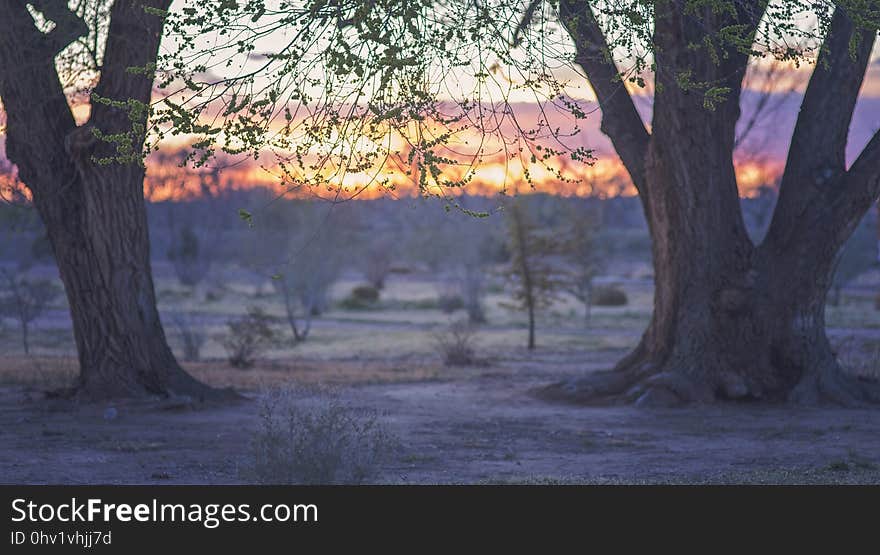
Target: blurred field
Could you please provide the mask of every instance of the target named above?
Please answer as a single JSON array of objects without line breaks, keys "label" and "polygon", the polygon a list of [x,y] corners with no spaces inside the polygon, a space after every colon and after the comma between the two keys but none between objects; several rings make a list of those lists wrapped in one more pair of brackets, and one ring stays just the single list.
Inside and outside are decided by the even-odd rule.
[{"label": "blurred field", "polygon": [[[233,387],[259,403],[273,387],[307,392],[314,385],[328,386],[343,393],[348,406],[376,409],[401,446],[376,480],[382,483],[513,483],[517,484],[724,483],[880,483],[880,444],[876,443],[877,411],[729,405],[654,411],[622,407],[584,407],[546,403],[530,395],[534,388],[581,373],[609,368],[636,344],[649,318],[652,300],[650,276],[643,265],[615,265],[613,274],[601,276],[598,281],[623,288],[630,302],[621,307],[594,307],[589,325],[584,322],[583,308],[565,296],[539,315],[536,351],[526,350],[525,316],[504,306],[511,300],[500,278],[490,277],[485,305],[488,322],[477,329],[474,346],[481,363],[462,367],[445,367],[435,336],[466,314],[460,310],[448,314],[438,308],[439,284],[426,273],[392,274],[375,307],[348,311],[339,304],[361,280],[349,274],[334,286],[330,309],[315,319],[309,340],[295,346],[282,318],[281,300],[270,287],[230,268],[225,286],[181,287],[168,269],[159,265],[157,284],[161,312],[173,348],[182,356],[181,336],[172,322],[175,314],[186,313],[208,336],[200,361],[182,363],[197,378],[218,387]],[[242,468],[249,464],[254,434],[261,429],[258,404],[250,401],[219,407],[196,407],[184,401],[140,400],[95,405],[43,399],[42,392],[70,385],[78,371],[65,305],[59,304],[34,324],[31,356],[24,356],[17,330],[8,318],[0,335],[0,433],[7,449],[0,451],[0,477],[11,483],[246,483]],[[829,335],[843,363],[854,373],[877,376],[880,365],[880,313],[873,306],[879,278],[868,272],[844,291],[840,305],[828,309]],[[273,316],[282,339],[249,369],[233,369],[219,340],[228,321],[256,304]]]},{"label": "blurred field", "polygon": [[[334,285],[330,309],[314,319],[312,332],[305,342],[294,343],[283,317],[283,304],[269,282],[259,283],[252,279],[227,282],[221,287],[191,289],[180,286],[166,268],[157,268],[159,306],[171,344],[178,351],[182,348],[178,329],[171,323],[176,313],[185,313],[207,337],[199,362],[184,364],[199,378],[212,384],[251,390],[266,385],[289,383],[353,384],[452,379],[460,372],[444,367],[435,336],[466,317],[463,309],[448,313],[437,308],[440,285],[428,275],[393,274],[375,306],[356,310],[340,308],[340,303],[360,281],[356,275],[347,276]],[[626,275],[601,276],[597,282],[613,284],[627,292],[628,305],[617,307],[593,307],[589,324],[584,321],[584,307],[564,294],[538,316],[538,353],[581,355],[584,366],[601,361],[608,365],[637,342],[650,317],[652,296],[650,280],[629,277],[645,273],[644,266],[637,266]],[[0,330],[0,383],[52,388],[64,386],[76,373],[75,346],[63,300],[31,326],[32,356],[24,356],[16,323],[8,318]],[[880,274],[868,273],[844,290],[840,305],[827,307],[829,334],[838,347],[841,359],[861,374],[876,374],[880,355],[880,312],[873,307]],[[484,304],[488,322],[476,329],[475,340],[479,356],[487,361],[528,360],[530,355],[525,349],[526,321],[523,313],[509,309],[510,297],[500,278],[490,280]],[[241,370],[229,366],[220,340],[226,332],[226,321],[244,313],[249,306],[260,306],[276,319],[273,325],[281,337],[280,342],[261,355],[253,369]]]}]

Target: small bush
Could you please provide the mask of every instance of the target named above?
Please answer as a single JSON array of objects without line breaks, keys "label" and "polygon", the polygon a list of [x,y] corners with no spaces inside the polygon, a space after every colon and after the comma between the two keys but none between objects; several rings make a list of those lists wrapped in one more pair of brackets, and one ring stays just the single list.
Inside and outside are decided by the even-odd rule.
[{"label": "small bush", "polygon": [[258,484],[284,485],[295,484],[360,484],[376,476],[381,465],[389,459],[395,443],[379,419],[375,411],[353,407],[332,393],[321,391],[309,398],[295,399],[289,390],[273,390],[266,395],[260,408],[260,426],[254,439],[251,465],[245,470],[246,477]]},{"label": "small bush", "polygon": [[354,288],[351,292],[351,298],[367,303],[374,303],[378,301],[380,293],[378,289],[371,285],[362,285]]},{"label": "small bush", "polygon": [[601,286],[594,289],[592,304],[596,306],[623,306],[628,304],[628,298],[625,292],[616,286]]},{"label": "small bush", "polygon": [[255,363],[255,358],[276,341],[277,335],[272,325],[272,318],[260,307],[250,307],[245,316],[227,321],[228,333],[219,339],[227,352],[230,365],[236,368],[249,368]]},{"label": "small bush", "polygon": [[369,285],[363,285],[353,288],[348,297],[339,302],[341,308],[349,310],[361,310],[371,308],[375,306],[379,299],[379,291],[376,287]]},{"label": "small bush", "polygon": [[483,363],[476,356],[476,333],[475,328],[466,322],[453,322],[446,330],[434,336],[436,349],[442,357],[446,366],[471,366]]},{"label": "small bush", "polygon": [[449,314],[457,310],[464,308],[464,300],[460,295],[454,294],[447,294],[438,296],[437,303],[438,308],[445,313]]},{"label": "small bush", "polygon": [[205,293],[205,302],[208,303],[218,302],[222,300],[224,296],[223,290],[219,288],[209,288]]}]

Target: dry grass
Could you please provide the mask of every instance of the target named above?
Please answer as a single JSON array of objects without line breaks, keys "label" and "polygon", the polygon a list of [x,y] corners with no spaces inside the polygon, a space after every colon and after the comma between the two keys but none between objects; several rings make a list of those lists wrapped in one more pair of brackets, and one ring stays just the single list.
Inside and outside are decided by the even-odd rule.
[{"label": "dry grass", "polygon": [[28,356],[23,355],[0,357],[0,384],[22,386],[31,388],[48,390],[65,388],[71,386],[77,378],[79,364],[76,357],[70,356],[57,357],[43,356]]},{"label": "dry grass", "polygon": [[386,429],[375,410],[356,407],[331,391],[323,390],[311,390],[304,396],[288,389],[274,389],[263,395],[260,410],[259,426],[254,436],[250,462],[242,471],[243,477],[257,484],[360,484],[375,477],[384,463],[390,459],[397,443]]},{"label": "dry grass", "polygon": [[[263,361],[246,371],[230,367],[223,361],[212,361],[184,363],[184,367],[198,379],[216,387],[229,387],[243,391],[252,391],[267,387],[300,384],[352,385],[427,381],[449,376],[450,372],[435,361],[334,361],[291,359]],[[75,381],[78,371],[78,361],[71,357],[29,357],[19,356],[0,358],[0,384],[46,390],[69,387]]]},{"label": "dry grass", "polygon": [[880,344],[876,341],[860,341],[854,338],[848,338],[839,342],[836,348],[838,354],[838,358],[843,368],[854,375],[864,378],[870,378],[876,380],[880,380]]}]

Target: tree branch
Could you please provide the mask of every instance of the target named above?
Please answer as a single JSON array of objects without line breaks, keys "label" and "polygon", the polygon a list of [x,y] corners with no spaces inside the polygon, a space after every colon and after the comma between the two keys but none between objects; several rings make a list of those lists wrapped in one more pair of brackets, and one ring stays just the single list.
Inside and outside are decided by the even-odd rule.
[{"label": "tree branch", "polygon": [[838,188],[832,192],[833,196],[831,200],[831,218],[835,221],[847,225],[843,229],[848,230],[846,238],[858,222],[862,217],[878,199],[880,195],[880,131],[877,131],[850,168],[843,177]]},{"label": "tree branch", "polygon": [[89,29],[85,21],[69,9],[66,2],[60,2],[56,0],[31,0],[29,3],[47,19],[52,21],[55,25],[51,31],[45,34],[45,42],[47,49],[53,57],[80,37],[88,34]]},{"label": "tree branch", "polygon": [[[840,173],[845,170],[845,151],[850,123],[867,67],[876,34],[875,30],[858,30],[842,9],[838,8],[833,17],[829,32],[806,90],[792,140],[786,171],[788,179],[802,179],[817,171]],[[850,48],[853,37],[857,42],[854,53]]]},{"label": "tree branch", "polygon": [[17,164],[22,181],[38,196],[40,183],[52,183],[56,185],[63,180],[61,175],[51,175],[51,168],[66,167],[57,157],[63,156],[63,138],[77,127],[55,69],[54,52],[47,45],[46,35],[38,30],[25,3],[19,0],[0,0],[0,73],[0,97],[3,101],[7,116],[6,145],[8,158]]},{"label": "tree branch", "polygon": [[602,113],[601,129],[611,140],[639,192],[643,192],[646,185],[644,160],[650,137],[630,95],[622,83],[619,72],[613,60],[603,33],[591,9],[588,0],[561,0],[559,8],[560,20],[574,41],[576,49],[575,61],[583,68],[596,94]]},{"label": "tree branch", "polygon": [[[877,131],[854,162],[850,168],[846,180],[852,184],[858,184],[870,186],[871,182],[875,182],[874,187],[880,186],[880,131]],[[877,195],[876,188],[873,195]]]},{"label": "tree branch", "polygon": [[[150,103],[153,87],[154,73],[148,69],[144,71],[131,71],[131,68],[147,68],[155,63],[164,23],[161,17],[145,12],[146,7],[168,10],[171,0],[115,0],[110,12],[110,23],[100,79],[94,93],[99,97],[124,102],[133,100],[145,105]],[[132,129],[132,122],[129,118],[130,114],[126,110],[93,101],[90,123],[106,133],[120,133]],[[136,152],[140,148],[140,144],[132,146]],[[134,123],[147,124],[143,121]]]},{"label": "tree branch", "polygon": [[[780,188],[780,195],[767,238],[770,243],[782,249],[795,237],[800,237],[804,225],[820,225],[820,220],[828,218],[844,218],[839,221],[829,221],[823,227],[832,227],[837,231],[849,229],[853,218],[858,221],[870,205],[870,202],[861,209],[842,197],[854,194],[856,177],[847,175],[845,163],[846,146],[853,113],[864,78],[877,31],[857,28],[842,8],[837,8],[833,16],[832,22],[804,96],[792,139]],[[853,211],[847,215],[840,212],[843,205],[851,206]],[[848,232],[841,231],[840,239],[848,238]],[[865,153],[870,157],[873,149],[870,144]],[[850,49],[855,38],[855,49]]]}]

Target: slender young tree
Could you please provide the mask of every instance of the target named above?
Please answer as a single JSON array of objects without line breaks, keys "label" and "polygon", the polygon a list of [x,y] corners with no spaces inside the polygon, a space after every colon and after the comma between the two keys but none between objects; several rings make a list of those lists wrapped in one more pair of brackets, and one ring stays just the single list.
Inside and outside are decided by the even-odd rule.
[{"label": "slender young tree", "polygon": [[[106,12],[97,12],[107,28],[91,30],[82,17],[67,8],[67,2],[0,0],[0,98],[6,113],[6,154],[18,167],[19,176],[32,194],[34,204],[45,224],[69,303],[80,367],[76,393],[85,398],[179,394],[202,398],[219,394],[195,380],[178,365],[168,345],[156,307],[143,191],[144,167],[136,162],[99,163],[124,153],[140,153],[153,83],[153,73],[129,68],[149,68],[156,60],[164,20],[146,12],[145,7],[166,9],[171,0],[116,0]],[[62,83],[68,76],[59,72],[56,63],[60,53],[72,44],[88,37],[106,37],[106,42],[95,54],[100,60],[93,98],[110,100],[93,102],[87,122],[77,125]],[[31,8],[54,25],[48,27],[36,24]],[[118,102],[133,110],[120,109]],[[98,140],[101,135],[113,141]]]},{"label": "slender young tree", "polygon": [[508,242],[511,255],[508,275],[514,284],[513,295],[515,308],[526,311],[528,318],[528,349],[533,350],[536,346],[536,317],[538,310],[545,308],[552,303],[562,284],[562,280],[558,264],[554,264],[551,258],[559,254],[559,242],[552,233],[541,229],[534,221],[521,201],[508,202],[505,210],[508,228]]},{"label": "slender young tree", "polygon": [[570,209],[566,215],[567,227],[562,233],[559,242],[560,253],[568,265],[562,277],[563,289],[578,301],[584,305],[584,322],[587,327],[590,323],[593,300],[593,280],[604,267],[606,251],[600,241],[599,234],[601,227],[601,211],[594,209]]}]

